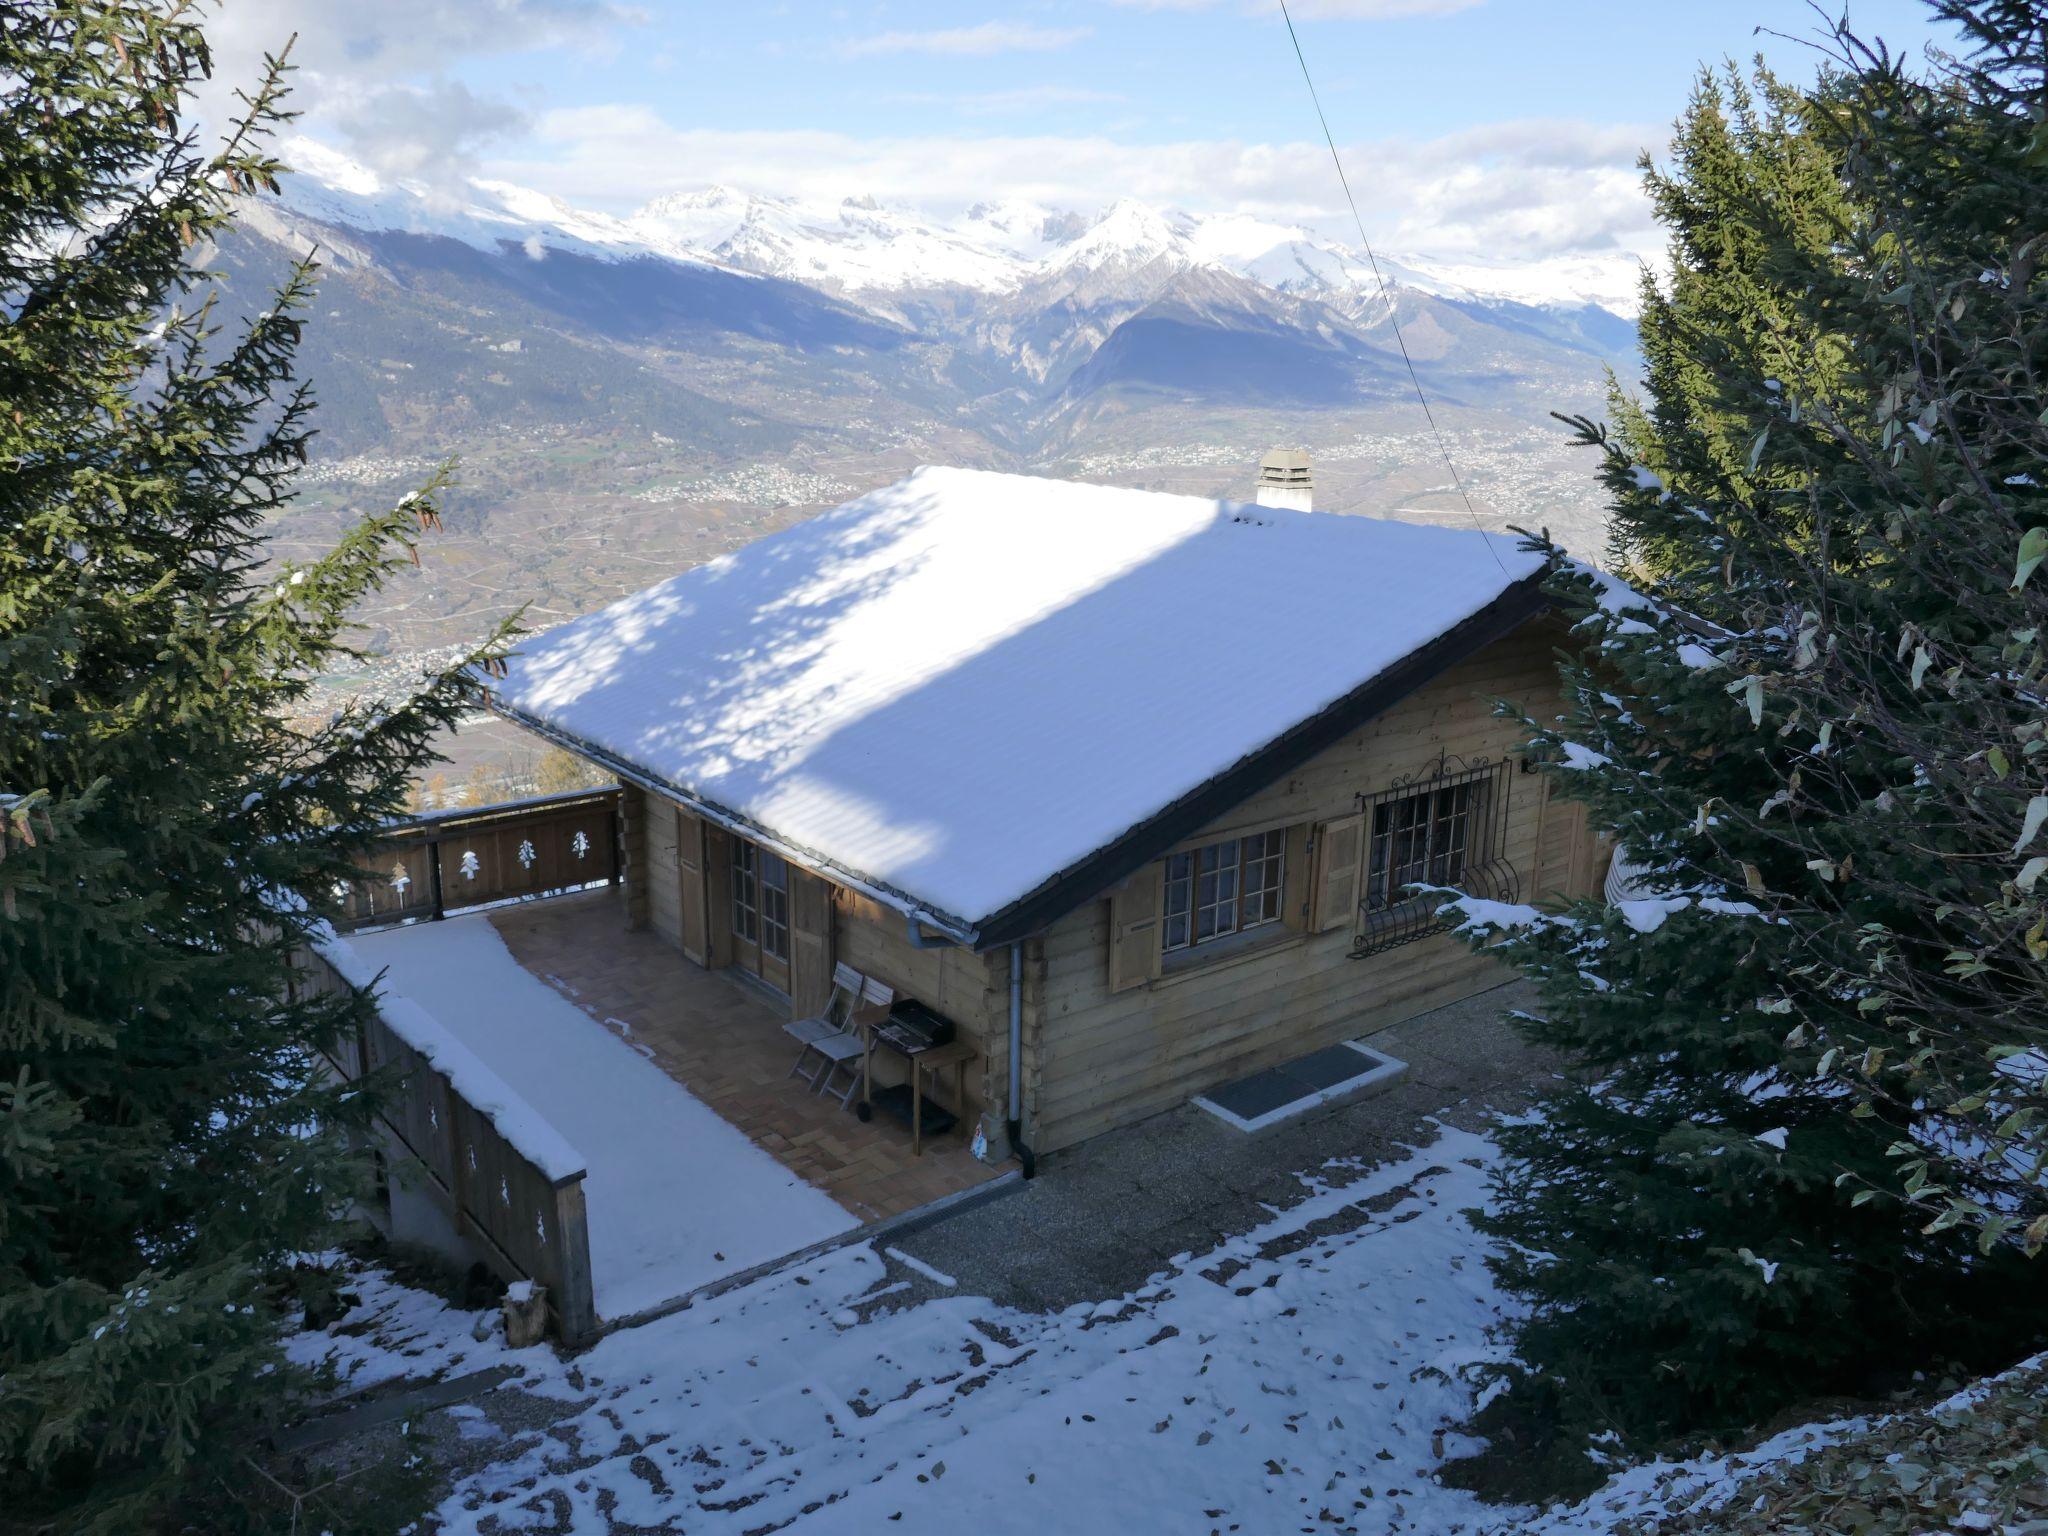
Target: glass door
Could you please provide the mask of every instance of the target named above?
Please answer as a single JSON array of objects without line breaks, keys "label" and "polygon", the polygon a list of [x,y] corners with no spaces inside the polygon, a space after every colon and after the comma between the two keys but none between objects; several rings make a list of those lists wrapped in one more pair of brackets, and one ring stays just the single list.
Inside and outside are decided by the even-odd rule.
[{"label": "glass door", "polygon": [[780,857],[747,841],[733,838],[731,862],[732,930],[734,963],[785,993],[789,988],[789,879],[787,863]]}]

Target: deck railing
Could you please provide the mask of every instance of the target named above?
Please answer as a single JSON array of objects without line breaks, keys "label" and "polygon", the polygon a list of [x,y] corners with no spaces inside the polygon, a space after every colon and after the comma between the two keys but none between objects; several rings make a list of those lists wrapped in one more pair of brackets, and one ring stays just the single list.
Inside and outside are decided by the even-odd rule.
[{"label": "deck railing", "polygon": [[363,876],[336,889],[342,910],[333,923],[342,932],[424,918],[510,899],[570,891],[619,880],[619,789],[613,787],[545,796],[475,808],[432,813],[397,823],[362,856]]},{"label": "deck railing", "polygon": [[[382,1116],[392,1136],[412,1155],[461,1235],[479,1244],[503,1279],[530,1279],[544,1285],[560,1336],[573,1345],[595,1335],[597,1326],[583,1186],[585,1169],[580,1155],[499,1077],[415,1003],[386,996],[357,1036],[338,1041],[328,1060],[349,1081],[388,1068],[393,1089]],[[318,992],[341,993],[375,979],[341,944],[295,954],[298,985]]]}]

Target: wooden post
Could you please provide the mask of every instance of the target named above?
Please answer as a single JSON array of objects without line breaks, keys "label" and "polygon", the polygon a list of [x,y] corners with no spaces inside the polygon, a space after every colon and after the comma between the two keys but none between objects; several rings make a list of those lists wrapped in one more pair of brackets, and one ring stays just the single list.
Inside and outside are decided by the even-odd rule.
[{"label": "wooden post", "polygon": [[430,870],[430,883],[432,907],[431,919],[438,921],[445,917],[445,910],[439,838],[427,841],[427,853]]},{"label": "wooden post", "polygon": [[614,887],[620,883],[623,860],[623,833],[617,800],[615,800],[607,813],[608,830],[607,845],[610,867],[607,884]]},{"label": "wooden post", "polygon": [[628,929],[644,930],[649,925],[649,900],[647,846],[647,823],[651,810],[646,793],[634,786],[622,785],[619,794],[623,874],[626,890],[625,903]]},{"label": "wooden post", "polygon": [[581,1174],[555,1188],[555,1237],[559,1259],[558,1288],[555,1299],[564,1342],[573,1346],[595,1336],[598,1324],[590,1262],[586,1208]]}]

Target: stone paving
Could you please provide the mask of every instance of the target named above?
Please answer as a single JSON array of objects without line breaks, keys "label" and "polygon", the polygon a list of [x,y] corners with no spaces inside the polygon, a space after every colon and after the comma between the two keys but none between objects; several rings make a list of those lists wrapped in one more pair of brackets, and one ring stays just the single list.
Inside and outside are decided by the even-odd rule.
[{"label": "stone paving", "polygon": [[[1242,1133],[1191,1103],[1041,1160],[1035,1179],[982,1205],[946,1213],[928,1228],[888,1241],[981,1294],[1024,1308],[1053,1308],[1138,1286],[1162,1260],[1183,1249],[1207,1249],[1302,1196],[1301,1175],[1339,1157],[1370,1165],[1428,1138],[1430,1116],[1473,1128],[1492,1110],[1515,1110],[1556,1074],[1554,1061],[1520,1041],[1504,1014],[1533,1005],[1533,988],[1513,982],[1376,1033],[1369,1044],[1406,1062],[1406,1074],[1385,1092],[1311,1110],[1262,1132]],[[1013,1167],[977,1163],[953,1135],[913,1158],[907,1134],[890,1121],[862,1122],[787,1076],[795,1051],[771,1002],[740,979],[694,966],[653,933],[627,931],[616,891],[607,890],[495,910],[491,918],[520,962],[651,1053],[654,1060],[728,1121],[866,1223],[885,1220],[986,1182]],[[898,1265],[914,1290],[938,1293],[917,1271]]]},{"label": "stone paving", "polygon": [[780,1029],[785,1017],[767,997],[734,976],[698,967],[652,932],[627,930],[619,890],[604,889],[492,910],[490,919],[519,963],[569,997],[594,1018],[630,1039],[695,1096],[808,1183],[820,1188],[863,1223],[886,1219],[996,1178],[1008,1168],[984,1166],[967,1152],[961,1132],[928,1140],[922,1156],[913,1156],[908,1130],[881,1116],[865,1124],[832,1099],[821,1098],[788,1073],[799,1047]]}]

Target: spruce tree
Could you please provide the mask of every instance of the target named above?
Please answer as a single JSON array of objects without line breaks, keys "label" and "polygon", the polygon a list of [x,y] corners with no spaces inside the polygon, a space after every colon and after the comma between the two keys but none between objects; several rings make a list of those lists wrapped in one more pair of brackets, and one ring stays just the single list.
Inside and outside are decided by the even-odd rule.
[{"label": "spruce tree", "polygon": [[350,618],[435,521],[437,484],[362,522],[320,561],[281,571],[264,565],[263,529],[284,512],[311,433],[312,396],[292,365],[313,276],[305,265],[247,315],[231,315],[202,259],[244,198],[275,194],[281,170],[264,139],[283,114],[275,62],[230,133],[210,149],[185,114],[209,57],[193,6],[132,0],[39,0],[0,17],[0,755],[0,1510],[26,1527],[126,1531],[235,1519],[210,1499],[257,1484],[242,1456],[289,1381],[279,1352],[283,1309],[269,1278],[290,1256],[331,1245],[358,1175],[348,1138],[371,1108],[316,1070],[317,1052],[368,1000],[292,997],[287,962],[375,825],[402,810],[407,787],[467,697],[460,666],[305,727],[310,679],[354,658]]},{"label": "spruce tree", "polygon": [[[1756,365],[1767,366],[1781,385],[1802,392],[1842,389],[1844,340],[1815,324],[1779,281],[1788,256],[1806,267],[1834,264],[1834,240],[1851,215],[1833,147],[1803,123],[1804,98],[1758,61],[1747,80],[1731,66],[1703,73],[1672,135],[1669,170],[1645,156],[1642,166],[1649,202],[1669,236],[1666,274],[1643,274],[1638,334],[1645,365],[1642,396],[1610,380],[1609,412],[1617,445],[1648,473],[1688,486],[1694,500],[1711,500],[1724,520],[1772,522],[1790,516],[1774,466],[1750,462],[1749,450],[1761,425],[1753,382]],[[1718,550],[1698,539],[1695,521],[1683,505],[1653,497],[1629,499],[1616,507],[1610,526],[1609,568],[1655,576],[1663,591],[1684,596],[1695,614],[1718,617],[1723,593]]]},{"label": "spruce tree", "polygon": [[1790,225],[1761,177],[1723,177],[1686,244],[1747,243],[1765,302],[1652,333],[1668,350],[1643,412],[1615,438],[1587,422],[1624,530],[1651,530],[1660,553],[1633,588],[1557,557],[1553,589],[1577,618],[1586,653],[1565,659],[1566,715],[1525,721],[1531,754],[1644,871],[1633,899],[1541,913],[1471,906],[1468,932],[1538,980],[1545,1007],[1526,1031],[1575,1060],[1581,1082],[1502,1135],[1509,1162],[1483,1228],[1504,1241],[1495,1270],[1526,1303],[1507,1391],[1482,1417],[1482,1429],[1561,1425],[1570,1445],[1606,1434],[1637,1450],[1701,1432],[1737,1435],[1787,1403],[1949,1363],[2005,1364],[2040,1335],[2038,1250],[2048,1233],[2042,1176],[2043,1061],[2048,1061],[2048,762],[2041,709],[2048,600],[2028,564],[2046,553],[2041,249],[2048,218],[2042,15],[2018,0],[1941,0],[1973,49],[1922,74],[1838,28],[1832,67],[1784,120],[1841,179],[1827,239]]}]

